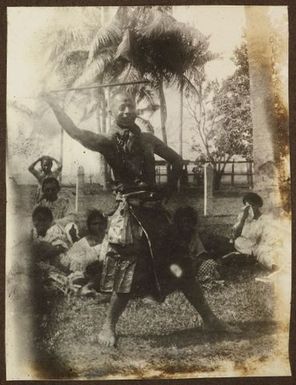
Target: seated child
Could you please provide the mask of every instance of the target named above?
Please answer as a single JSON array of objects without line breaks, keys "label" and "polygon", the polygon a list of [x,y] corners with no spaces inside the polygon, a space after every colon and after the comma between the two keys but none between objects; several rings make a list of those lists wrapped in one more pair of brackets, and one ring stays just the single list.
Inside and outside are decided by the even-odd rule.
[{"label": "seated child", "polygon": [[73,202],[70,198],[65,195],[60,193],[61,187],[58,180],[53,177],[48,177],[42,181],[42,195],[38,203],[38,206],[47,207],[51,210],[54,218],[55,222],[60,224],[66,228],[67,225],[71,227],[75,224],[76,220],[76,214]]},{"label": "seated child", "polygon": [[72,240],[70,240],[63,226],[54,222],[52,213],[50,209],[46,207],[37,206],[33,211],[32,218],[34,227],[32,233],[33,242],[32,247],[33,254],[38,262],[44,262],[64,270],[66,269],[66,257],[65,252],[69,249],[72,244]]},{"label": "seated child", "polygon": [[72,274],[68,277],[75,283],[86,284],[83,288],[83,293],[86,294],[92,288],[98,289],[101,269],[100,257],[101,249],[101,245],[104,238],[107,225],[107,219],[100,211],[93,209],[89,214],[87,218],[87,224],[88,234],[73,245],[67,253],[68,263],[68,268]]}]

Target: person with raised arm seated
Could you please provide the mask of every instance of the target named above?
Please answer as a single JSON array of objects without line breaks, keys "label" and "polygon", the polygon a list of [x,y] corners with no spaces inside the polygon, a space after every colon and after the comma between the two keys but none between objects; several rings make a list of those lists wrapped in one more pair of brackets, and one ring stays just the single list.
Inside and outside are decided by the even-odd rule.
[{"label": "person with raised arm seated", "polygon": [[238,216],[237,221],[232,230],[235,250],[239,253],[253,258],[262,266],[266,269],[272,272],[278,270],[280,261],[276,254],[279,254],[277,244],[277,234],[272,231],[272,224],[276,221],[268,215],[261,212],[261,208],[263,205],[263,200],[258,194],[251,192],[244,195],[243,200],[244,207],[242,211]]},{"label": "person with raised arm seated", "polygon": [[[57,179],[58,179],[61,173],[62,169],[62,164],[54,158],[50,156],[42,156],[39,158],[30,165],[28,169],[34,176],[37,179],[38,183],[38,188],[36,196],[36,200],[37,202],[40,198],[42,193],[41,189],[43,180],[48,177],[53,177]],[[40,164],[40,170],[36,167],[39,162]],[[57,164],[56,165],[55,169],[53,171],[53,163]]]}]

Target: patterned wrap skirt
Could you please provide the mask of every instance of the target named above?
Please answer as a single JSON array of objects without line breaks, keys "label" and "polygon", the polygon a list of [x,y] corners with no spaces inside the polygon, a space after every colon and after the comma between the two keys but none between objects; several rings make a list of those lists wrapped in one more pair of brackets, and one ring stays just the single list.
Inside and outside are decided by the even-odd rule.
[{"label": "patterned wrap skirt", "polygon": [[161,291],[157,272],[158,248],[158,243],[161,238],[161,234],[166,230],[169,225],[169,218],[167,213],[163,207],[157,203],[150,203],[149,208],[144,205],[133,205],[123,200],[119,204],[117,209],[111,218],[109,228],[102,246],[103,258],[103,266],[101,278],[101,291],[106,292],[131,293],[138,297],[149,295],[153,296],[156,300],[161,300]]}]

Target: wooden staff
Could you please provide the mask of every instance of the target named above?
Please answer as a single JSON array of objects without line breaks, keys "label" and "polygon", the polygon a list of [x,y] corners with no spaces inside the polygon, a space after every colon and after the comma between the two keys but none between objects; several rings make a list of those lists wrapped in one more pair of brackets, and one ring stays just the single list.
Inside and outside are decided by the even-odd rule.
[{"label": "wooden staff", "polygon": [[[99,84],[94,84],[86,86],[79,87],[75,87],[60,89],[56,89],[47,91],[48,93],[67,92],[74,91],[78,91],[87,89],[104,88],[108,88],[122,86],[128,85],[139,84],[151,83],[150,81],[146,80],[141,80],[139,81],[135,81],[119,83]],[[17,96],[14,98],[23,99],[36,99],[40,98],[40,95],[36,96],[29,96],[17,97]]]},{"label": "wooden staff", "polygon": [[150,83],[150,81],[146,80],[141,80],[139,81],[135,81],[119,83],[99,84],[95,84],[87,86],[77,87],[68,88],[64,89],[59,89],[48,91],[51,92],[64,92],[80,90],[88,89],[101,88],[109,88],[113,87],[129,85],[138,84]]}]

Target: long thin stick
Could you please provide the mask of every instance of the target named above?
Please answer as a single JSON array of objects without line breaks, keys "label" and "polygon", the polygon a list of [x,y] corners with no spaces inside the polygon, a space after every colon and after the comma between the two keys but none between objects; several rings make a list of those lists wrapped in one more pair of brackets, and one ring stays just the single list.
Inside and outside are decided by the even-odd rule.
[{"label": "long thin stick", "polygon": [[[101,84],[95,84],[87,86],[77,87],[68,88],[62,89],[58,89],[47,91],[50,93],[64,92],[75,91],[83,90],[87,89],[106,88],[129,85],[136,84],[140,84],[151,83],[151,82],[147,80],[143,80],[141,81],[135,81],[119,83]],[[21,97],[16,96],[13,98],[20,99],[37,99],[39,98],[38,94],[37,96],[19,96]]]},{"label": "long thin stick", "polygon": [[87,86],[80,87],[76,87],[63,89],[59,89],[48,91],[53,93],[58,92],[66,92],[71,91],[88,89],[101,88],[107,88],[121,86],[126,85],[139,84],[150,83],[150,81],[146,80],[143,80],[139,81],[135,81],[119,83],[101,84],[95,84]]}]

